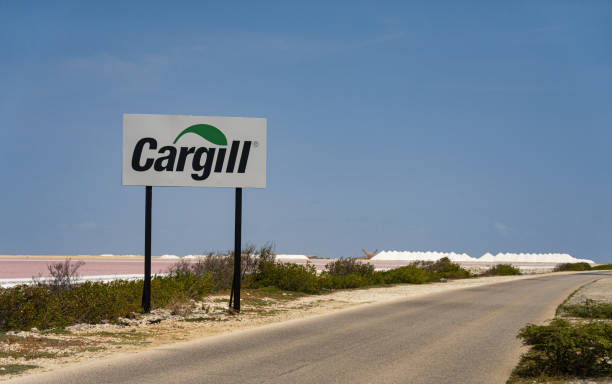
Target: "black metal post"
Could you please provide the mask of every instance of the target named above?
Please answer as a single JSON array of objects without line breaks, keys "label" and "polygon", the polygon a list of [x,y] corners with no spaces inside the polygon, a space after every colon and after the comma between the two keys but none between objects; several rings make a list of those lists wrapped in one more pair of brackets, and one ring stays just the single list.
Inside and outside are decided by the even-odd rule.
[{"label": "black metal post", "polygon": [[241,232],[242,210],[242,188],[236,188],[235,199],[235,233],[234,256],[234,273],[233,296],[234,310],[240,313],[240,300],[241,278]]},{"label": "black metal post", "polygon": [[152,203],[152,186],[146,186],[145,220],[145,251],[144,280],[142,300],[142,308],[145,313],[149,313],[151,309],[151,235]]}]

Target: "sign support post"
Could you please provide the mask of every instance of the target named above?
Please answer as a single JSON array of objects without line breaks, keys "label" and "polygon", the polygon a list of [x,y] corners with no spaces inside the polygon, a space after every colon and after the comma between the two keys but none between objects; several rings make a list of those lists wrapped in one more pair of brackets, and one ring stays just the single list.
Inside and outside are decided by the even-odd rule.
[{"label": "sign support post", "polygon": [[240,300],[241,278],[241,232],[242,210],[242,188],[235,188],[235,231],[234,254],[234,263],[233,308],[236,312],[240,312]]},{"label": "sign support post", "polygon": [[151,235],[152,203],[152,186],[146,186],[145,218],[145,257],[144,280],[142,300],[142,308],[145,313],[149,313],[151,309]]}]

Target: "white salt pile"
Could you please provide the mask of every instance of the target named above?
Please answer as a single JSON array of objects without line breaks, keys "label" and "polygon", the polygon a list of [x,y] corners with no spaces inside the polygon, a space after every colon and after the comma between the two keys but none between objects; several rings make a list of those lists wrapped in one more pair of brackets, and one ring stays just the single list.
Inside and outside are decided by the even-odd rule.
[{"label": "white salt pile", "polygon": [[463,261],[479,261],[464,253],[446,252],[434,252],[430,251],[424,252],[400,251],[381,251],[369,260],[382,260],[405,261],[435,261],[445,257],[449,258],[452,261],[458,262]]},{"label": "white salt pile", "polygon": [[189,254],[191,255],[186,255],[182,258],[185,259],[199,259],[204,258],[207,256],[205,255],[193,255]]},{"label": "white salt pile", "polygon": [[586,259],[577,259],[568,254],[554,253],[545,253],[541,254],[531,253],[498,253],[497,255],[493,255],[490,253],[486,253],[476,261],[489,262],[525,262],[570,263],[584,262],[594,264],[594,261]]},{"label": "white salt pile", "polygon": [[281,254],[276,254],[275,256],[276,260],[307,260],[309,259],[308,256],[304,255]]},{"label": "white salt pile", "polygon": [[162,255],[158,258],[163,259],[179,259],[179,257],[175,255],[170,255],[164,254],[166,255]]}]

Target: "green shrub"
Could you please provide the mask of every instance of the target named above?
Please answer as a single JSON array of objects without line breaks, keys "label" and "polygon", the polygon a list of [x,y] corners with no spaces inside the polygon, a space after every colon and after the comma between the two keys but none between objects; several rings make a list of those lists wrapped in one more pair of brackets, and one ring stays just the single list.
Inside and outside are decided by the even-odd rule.
[{"label": "green shrub", "polygon": [[[226,254],[218,254],[210,253],[205,257],[200,258],[194,261],[181,260],[170,267],[168,271],[170,273],[184,272],[189,271],[199,276],[209,274],[216,291],[228,289],[232,286],[234,267],[234,254],[232,250]],[[262,255],[271,255],[272,245],[264,245],[256,254],[256,248],[252,245],[248,245],[242,250],[241,259],[241,274],[243,278],[247,274],[253,273],[257,267],[258,259]]]},{"label": "green shrub", "polygon": [[282,290],[293,291],[308,293],[319,293],[321,288],[321,282],[315,268],[312,264],[300,265],[292,263],[283,263],[274,261],[273,256],[270,255],[259,258],[257,269],[252,273],[245,276],[245,286],[251,288],[275,287]]},{"label": "green shrub", "polygon": [[357,288],[374,285],[375,281],[374,277],[378,272],[374,272],[374,266],[368,263],[364,263],[353,258],[340,258],[326,265],[326,270],[319,276],[322,288],[331,289],[344,289]]},{"label": "green shrub", "polygon": [[518,336],[525,345],[533,346],[531,351],[524,355],[515,372],[519,377],[538,377],[542,375],[559,376],[572,376],[587,377],[598,376],[612,373],[612,367],[608,362],[612,357],[612,325],[604,322],[595,322],[583,324],[574,324],[562,319],[555,319],[547,326],[529,325],[521,329]]},{"label": "green shrub", "polygon": [[170,274],[180,274],[190,272],[198,276],[209,275],[213,283],[214,289],[217,290],[230,289],[233,277],[233,256],[216,254],[211,253],[204,257],[193,261],[181,260],[169,267],[167,272]]},{"label": "green shrub", "polygon": [[[0,290],[0,331],[17,330],[25,330],[35,327],[40,329],[59,328],[78,323],[98,323],[104,320],[114,321],[119,317],[125,317],[141,308],[143,281],[130,281],[119,280],[108,283],[96,282],[85,282],[58,290],[55,285],[36,284],[32,285],[23,285]],[[213,290],[213,283],[208,275],[198,276],[190,272],[183,272],[164,277],[157,276],[152,279],[152,307],[157,308],[170,306],[175,303],[193,299],[200,299]]]},{"label": "green shrub", "polygon": [[174,304],[191,300],[200,300],[214,290],[214,285],[209,274],[196,275],[192,272],[185,272],[181,273],[176,273],[165,277],[157,276],[152,280],[151,287],[151,296],[152,306],[160,308],[170,306]]},{"label": "green shrub", "polygon": [[427,263],[422,267],[425,271],[434,276],[433,280],[438,280],[442,278],[467,278],[471,276],[470,272],[464,269],[458,264],[452,262],[448,257],[444,257],[432,263]]},{"label": "green shrub", "polygon": [[519,269],[511,265],[507,264],[499,264],[492,267],[482,274],[484,276],[495,276],[516,275],[521,275],[521,273]]},{"label": "green shrub", "polygon": [[353,273],[342,275],[333,275],[324,273],[320,276],[321,286],[322,288],[331,289],[346,289],[357,288],[375,285],[374,275],[368,275]]},{"label": "green shrub", "polygon": [[554,269],[554,271],[583,271],[590,270],[592,269],[591,265],[585,262],[581,262],[577,263],[566,263],[557,265]]},{"label": "green shrub", "polygon": [[378,284],[399,284],[403,283],[420,284],[435,281],[439,281],[439,278],[414,264],[386,271],[379,272],[376,278]]},{"label": "green shrub", "polygon": [[376,285],[409,283],[418,284],[439,281],[444,278],[461,278],[470,277],[470,273],[456,264],[445,258],[435,262],[422,262],[386,271],[374,271],[374,267],[368,263],[362,263],[354,259],[339,259],[326,265],[326,270],[319,275],[310,263],[305,266],[289,263],[282,263],[274,261],[273,257],[260,257],[257,270],[251,274],[246,276],[245,286],[252,288],[259,288],[272,286],[284,290],[311,293],[317,293],[324,289],[328,290],[339,289],[357,288]]},{"label": "green shrub", "polygon": [[601,264],[603,265],[598,265],[594,267],[590,268],[593,270],[612,270],[612,264]]},{"label": "green shrub", "polygon": [[47,268],[52,280],[43,281],[38,278],[33,279],[36,284],[46,286],[53,291],[69,289],[75,286],[78,282],[79,277],[78,270],[86,263],[82,261],[72,262],[70,258],[66,258],[63,262],[53,263],[47,266]]},{"label": "green shrub", "polygon": [[606,303],[601,303],[587,298],[583,304],[579,304],[569,305],[565,304],[560,306],[558,312],[566,316],[567,316],[596,319],[612,319],[612,304]]},{"label": "green shrub", "polygon": [[366,263],[361,262],[356,259],[352,258],[340,258],[326,265],[326,270],[329,275],[334,276],[356,275],[367,276],[372,276],[374,273],[374,266],[366,262]]}]

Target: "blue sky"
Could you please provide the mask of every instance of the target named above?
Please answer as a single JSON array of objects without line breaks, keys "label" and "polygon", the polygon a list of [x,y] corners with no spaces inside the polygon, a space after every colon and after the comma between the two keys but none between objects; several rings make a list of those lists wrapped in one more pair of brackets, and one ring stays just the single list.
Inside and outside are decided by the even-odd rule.
[{"label": "blue sky", "polygon": [[[313,254],[328,257],[361,255],[361,248],[467,252],[476,258],[485,252],[567,252],[582,258],[612,263],[612,183],[609,146],[612,141],[612,3],[605,1],[450,2],[165,2],[0,2],[0,160],[3,165],[0,207],[0,253],[75,254],[143,253],[144,187],[121,187],[122,113],[155,113],[263,117],[268,119],[268,189],[244,191],[244,241],[260,244],[272,240],[279,252]],[[153,254],[188,254],[233,247],[233,191],[229,189],[153,188]]]}]

